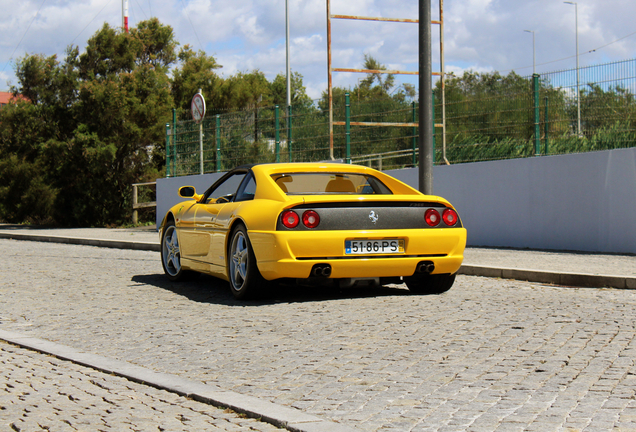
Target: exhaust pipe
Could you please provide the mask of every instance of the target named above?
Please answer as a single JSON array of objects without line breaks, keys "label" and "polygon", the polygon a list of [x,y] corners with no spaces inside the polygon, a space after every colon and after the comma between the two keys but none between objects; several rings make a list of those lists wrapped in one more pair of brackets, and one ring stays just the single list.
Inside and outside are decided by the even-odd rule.
[{"label": "exhaust pipe", "polygon": [[323,278],[327,278],[331,275],[332,271],[332,267],[328,264],[317,264],[312,267],[312,268],[310,273],[311,277]]},{"label": "exhaust pipe", "polygon": [[435,266],[433,262],[431,261],[423,261],[417,264],[416,271],[417,273],[430,274],[435,270]]}]

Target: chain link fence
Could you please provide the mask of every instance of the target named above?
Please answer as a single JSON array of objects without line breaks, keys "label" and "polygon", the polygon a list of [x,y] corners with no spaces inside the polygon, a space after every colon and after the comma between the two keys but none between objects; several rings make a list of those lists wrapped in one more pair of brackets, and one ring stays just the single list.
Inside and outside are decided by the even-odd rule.
[{"label": "chain link fence", "polygon": [[[435,128],[435,163],[460,163],[539,156],[632,147],[636,146],[636,59],[580,68],[578,86],[574,69],[523,77],[512,73],[506,76],[473,74],[461,77],[448,76],[445,93],[446,132],[444,137],[440,126]],[[327,103],[324,99],[306,106],[294,106],[288,111],[283,107],[257,107],[235,112],[208,115],[200,125],[195,123],[187,112],[174,114],[173,121],[166,129],[167,176],[176,176],[223,171],[242,164],[265,162],[296,162],[329,160],[332,149],[334,158],[384,169],[415,166],[417,162],[418,128],[414,126],[418,118],[418,105],[402,95],[386,95],[371,101],[336,93],[334,97],[334,129],[333,150],[330,146]],[[442,124],[441,94],[438,86],[435,90],[435,124]]]}]

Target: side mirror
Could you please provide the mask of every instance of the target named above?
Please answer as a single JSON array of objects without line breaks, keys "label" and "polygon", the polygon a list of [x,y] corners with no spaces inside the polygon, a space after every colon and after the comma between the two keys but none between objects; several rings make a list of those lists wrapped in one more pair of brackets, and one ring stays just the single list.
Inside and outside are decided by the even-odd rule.
[{"label": "side mirror", "polygon": [[179,196],[183,198],[194,198],[196,194],[196,190],[195,187],[191,186],[184,186],[180,188],[179,189]]}]

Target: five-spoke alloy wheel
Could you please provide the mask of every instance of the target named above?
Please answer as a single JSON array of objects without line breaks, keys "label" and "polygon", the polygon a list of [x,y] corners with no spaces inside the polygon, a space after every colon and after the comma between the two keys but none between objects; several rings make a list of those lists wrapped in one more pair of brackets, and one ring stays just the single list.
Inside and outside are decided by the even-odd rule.
[{"label": "five-spoke alloy wheel", "polygon": [[171,221],[165,226],[161,243],[161,255],[163,268],[165,273],[170,280],[175,281],[180,280],[184,275],[181,265],[181,255],[177,232],[174,222]]},{"label": "five-spoke alloy wheel", "polygon": [[238,299],[245,299],[253,296],[261,288],[266,284],[258,269],[256,259],[249,240],[246,229],[243,225],[239,225],[232,231],[228,254],[228,272],[232,294]]}]

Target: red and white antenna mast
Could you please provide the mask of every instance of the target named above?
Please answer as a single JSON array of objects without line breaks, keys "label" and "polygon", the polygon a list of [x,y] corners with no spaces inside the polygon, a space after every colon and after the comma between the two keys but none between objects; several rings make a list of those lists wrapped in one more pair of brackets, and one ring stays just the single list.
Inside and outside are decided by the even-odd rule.
[{"label": "red and white antenna mast", "polygon": [[128,0],[122,0],[122,27],[127,34],[129,30],[128,25]]}]

